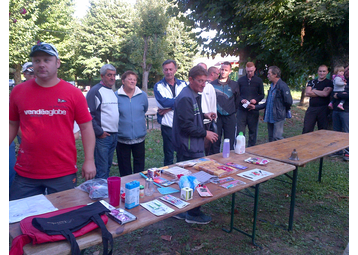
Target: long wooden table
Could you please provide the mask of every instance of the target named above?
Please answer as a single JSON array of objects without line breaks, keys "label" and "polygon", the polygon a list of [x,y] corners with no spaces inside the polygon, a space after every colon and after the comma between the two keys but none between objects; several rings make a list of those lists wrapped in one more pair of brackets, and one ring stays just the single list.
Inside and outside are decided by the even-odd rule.
[{"label": "long wooden table", "polygon": [[[296,168],[292,165],[273,160],[263,169],[274,174],[256,181],[253,181],[239,177],[236,173],[229,176],[247,183],[228,189],[223,188],[216,184],[209,183],[207,185],[214,197],[201,198],[198,193],[194,191],[194,196],[187,207],[180,209],[168,204],[167,205],[175,210],[174,212],[158,217],[149,212],[140,205],[128,211],[137,216],[137,220],[121,226],[110,218],[106,226],[114,238],[155,223],[177,214],[226,196],[232,194],[234,199],[235,192],[254,186],[258,188],[260,183],[287,173]],[[54,206],[60,209],[93,202],[89,197],[87,193],[76,189],[69,190],[48,195],[47,198],[52,202]],[[70,254],[70,244],[66,241],[60,241],[60,242],[40,244],[35,246],[28,244],[24,246],[24,254],[50,255],[61,254]],[[222,158],[222,154],[216,154],[209,157],[221,163],[226,163],[231,162],[247,166],[248,168],[244,170],[239,170],[237,173],[261,167],[244,162],[244,160],[255,155],[246,153],[239,155],[231,151],[230,158]],[[102,243],[102,238],[99,228],[76,239],[81,250]],[[121,187],[124,187],[125,183],[135,180],[139,180],[142,185],[146,181],[138,173],[133,175],[122,177]],[[9,225],[10,238],[14,238],[21,234],[19,223]],[[139,202],[146,202],[164,196],[157,191],[151,196],[142,198]],[[254,210],[254,216],[255,220],[253,228],[252,240],[254,241],[255,236],[254,232],[256,227],[256,214],[257,210]],[[255,198],[255,206],[257,209],[258,192]],[[170,187],[179,188],[178,184],[174,184]],[[189,168],[194,174],[197,170]],[[179,193],[173,193],[174,196],[179,197]],[[124,209],[124,202],[119,206]],[[231,231],[233,220],[233,214],[232,212]],[[163,177],[171,178],[163,174]]]},{"label": "long wooden table", "polygon": [[[293,171],[292,182],[291,201],[289,222],[289,226],[288,230],[292,230],[294,213],[296,190],[298,174],[298,167],[302,167],[309,162],[320,158],[320,164],[319,168],[318,181],[321,183],[323,163],[323,157],[344,149],[349,146],[349,134],[347,133],[325,130],[319,130],[317,131],[308,133],[280,140],[263,144],[247,148],[246,152],[254,154],[258,156],[267,158],[294,165],[297,168]],[[294,149],[296,150],[299,160],[293,160],[289,159]]]}]

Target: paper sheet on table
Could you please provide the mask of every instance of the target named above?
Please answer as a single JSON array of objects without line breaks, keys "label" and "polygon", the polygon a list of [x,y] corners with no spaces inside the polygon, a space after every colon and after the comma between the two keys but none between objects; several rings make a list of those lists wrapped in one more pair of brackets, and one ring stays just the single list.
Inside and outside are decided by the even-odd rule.
[{"label": "paper sheet on table", "polygon": [[218,177],[205,172],[206,171],[200,171],[198,172],[197,172],[191,175],[192,176],[196,177],[198,181],[202,184],[205,184],[209,182],[212,178],[214,179],[218,179]]},{"label": "paper sheet on table", "polygon": [[259,169],[255,169],[247,171],[237,174],[238,176],[254,181],[258,180],[262,178],[264,178],[270,175],[273,175],[273,173]]},{"label": "paper sheet on table", "polygon": [[58,210],[58,209],[53,206],[53,205],[44,195],[40,194],[41,195],[38,195],[21,199],[9,201],[9,223],[13,223],[18,222],[27,217],[30,216],[41,214]]}]

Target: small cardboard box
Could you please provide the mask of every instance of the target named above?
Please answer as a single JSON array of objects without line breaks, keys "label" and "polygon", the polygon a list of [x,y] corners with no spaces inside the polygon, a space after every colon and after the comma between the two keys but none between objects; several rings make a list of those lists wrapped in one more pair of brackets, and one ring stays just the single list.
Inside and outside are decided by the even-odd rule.
[{"label": "small cardboard box", "polygon": [[181,189],[181,198],[186,201],[187,201],[193,198],[193,191],[192,189],[188,187],[185,187]]}]

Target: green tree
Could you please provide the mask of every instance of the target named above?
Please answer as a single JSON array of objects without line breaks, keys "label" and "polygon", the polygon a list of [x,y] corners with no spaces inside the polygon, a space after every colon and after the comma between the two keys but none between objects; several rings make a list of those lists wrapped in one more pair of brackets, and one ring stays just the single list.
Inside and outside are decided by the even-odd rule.
[{"label": "green tree", "polygon": [[136,16],[133,23],[134,28],[134,32],[130,41],[133,45],[131,55],[132,62],[141,64],[142,70],[142,89],[147,92],[149,72],[150,72],[152,68],[159,69],[159,68],[166,57],[168,52],[168,47],[165,35],[169,20],[169,18],[166,13],[165,1],[147,0],[138,0],[135,6],[136,10]]},{"label": "green tree", "polygon": [[26,1],[22,0],[18,1],[10,0],[9,5],[9,61],[10,67],[15,68],[15,83],[17,84],[21,82],[21,65],[26,62],[30,61],[29,56],[31,46],[36,44],[37,41],[41,41],[54,44],[59,51],[60,57],[64,64],[64,67],[67,59],[71,56],[67,54],[69,36],[72,26],[73,28],[72,17],[74,10],[74,4],[72,0],[43,0],[33,1],[35,0]]},{"label": "green tree", "polygon": [[24,63],[29,61],[29,54],[30,50],[29,45],[33,45],[35,36],[39,28],[35,24],[38,10],[36,9],[36,5],[35,3],[22,0],[17,1],[11,0],[9,2],[9,66],[16,70],[14,76],[15,84],[21,83],[21,67]]},{"label": "green tree", "polygon": [[[80,28],[78,31],[78,60],[76,64],[79,66],[77,75],[80,76],[90,77],[87,75],[91,74],[91,77],[98,75],[101,64],[110,63],[116,67],[119,73],[127,69],[129,64],[127,53],[123,52],[122,49],[126,43],[127,37],[131,31],[131,24],[133,9],[128,3],[118,0],[97,0],[90,0],[90,8],[87,14],[80,22]],[[97,68],[96,75],[92,72]]]},{"label": "green tree", "polygon": [[[197,0],[173,0],[180,7],[174,11],[187,11],[188,15],[185,17],[187,24],[200,28],[204,31],[216,30],[216,36],[210,41],[205,38],[199,37],[199,43],[203,45],[204,52],[209,55],[220,54],[224,56],[229,54],[239,56],[242,61],[253,60],[259,69],[263,69],[268,65],[277,65],[282,69],[285,79],[294,81],[305,75],[307,80],[309,74],[315,73],[319,65],[324,63],[332,66],[336,63],[348,63],[349,29],[348,30],[349,0],[259,0],[255,1],[233,0],[211,0],[204,2]],[[294,84],[299,88],[303,84]]]},{"label": "green tree", "polygon": [[178,69],[176,75],[180,79],[188,81],[188,75],[189,71],[193,66],[193,62],[194,58],[198,56],[199,48],[195,35],[191,27],[185,26],[184,22],[180,21],[177,17],[170,18],[167,31],[167,40],[169,47],[168,46],[169,53],[168,51],[169,58],[176,60],[178,65]]}]

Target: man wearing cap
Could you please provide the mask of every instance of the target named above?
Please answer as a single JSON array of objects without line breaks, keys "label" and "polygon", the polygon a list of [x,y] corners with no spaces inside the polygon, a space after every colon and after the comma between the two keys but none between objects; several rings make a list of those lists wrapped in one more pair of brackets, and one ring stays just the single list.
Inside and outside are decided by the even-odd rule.
[{"label": "man wearing cap", "polygon": [[92,118],[89,112],[86,100],[79,89],[57,77],[57,70],[60,66],[60,60],[57,50],[53,45],[46,43],[39,43],[31,48],[30,56],[32,60],[35,78],[18,85],[13,89],[10,96],[9,117],[9,144],[13,141],[19,128],[22,130],[22,142],[20,146],[15,167],[16,175],[10,190],[10,200],[18,199],[45,193],[46,188],[48,194],[74,188],[77,182],[76,171],[77,155],[73,132],[74,121],[78,122],[81,132],[85,158],[82,168],[82,177],[88,180],[94,178],[96,171],[94,163],[94,154],[95,138],[92,123]]},{"label": "man wearing cap", "polygon": [[90,112],[93,118],[92,123],[96,138],[96,142],[94,154],[96,169],[96,178],[108,179],[109,175],[110,169],[112,165],[113,157],[117,144],[117,138],[119,118],[118,99],[115,93],[112,89],[115,84],[116,68],[110,64],[105,64],[100,68],[101,81],[90,89],[87,94],[86,97]]},{"label": "man wearing cap", "polygon": [[[9,151],[9,178],[10,176],[9,184],[9,188],[10,188],[16,173],[14,169],[15,164],[16,160],[15,149],[15,143],[14,141],[10,144]],[[32,62],[26,62],[22,67],[22,72],[26,80],[26,81],[34,78],[35,77],[34,74]],[[19,144],[21,144],[21,137],[22,135],[20,127],[17,134],[17,139]]]},{"label": "man wearing cap", "polygon": [[26,80],[26,81],[31,79],[35,78],[33,66],[32,62],[29,62],[25,63],[22,67],[22,72]]}]

